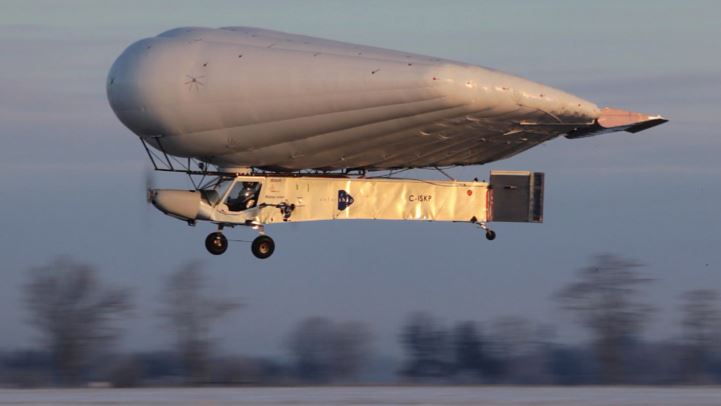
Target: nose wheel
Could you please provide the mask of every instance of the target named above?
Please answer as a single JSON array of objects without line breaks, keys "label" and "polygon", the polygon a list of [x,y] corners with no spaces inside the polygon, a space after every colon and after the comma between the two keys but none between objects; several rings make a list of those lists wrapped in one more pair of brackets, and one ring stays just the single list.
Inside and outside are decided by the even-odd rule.
[{"label": "nose wheel", "polygon": [[211,254],[216,255],[221,255],[227,250],[228,246],[228,242],[227,238],[220,231],[211,233],[206,237],[205,244],[206,248]]}]

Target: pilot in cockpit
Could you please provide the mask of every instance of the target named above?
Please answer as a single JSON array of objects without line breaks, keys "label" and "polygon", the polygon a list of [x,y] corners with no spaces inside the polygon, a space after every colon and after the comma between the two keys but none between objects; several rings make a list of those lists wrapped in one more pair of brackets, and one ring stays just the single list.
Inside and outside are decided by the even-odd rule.
[{"label": "pilot in cockpit", "polygon": [[236,185],[227,202],[228,208],[231,211],[240,211],[252,208],[256,206],[260,189],[260,182],[242,182],[242,186],[241,184]]}]

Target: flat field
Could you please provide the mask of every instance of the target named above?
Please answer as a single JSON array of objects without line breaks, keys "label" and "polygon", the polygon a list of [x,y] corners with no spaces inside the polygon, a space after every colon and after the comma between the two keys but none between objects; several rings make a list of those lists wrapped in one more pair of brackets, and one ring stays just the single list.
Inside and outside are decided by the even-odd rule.
[{"label": "flat field", "polygon": [[721,388],[715,387],[687,388],[630,387],[396,387],[368,387],[209,388],[154,388],[132,389],[0,389],[0,404],[25,405],[219,405],[318,405],[445,405],[556,406],[721,406]]}]

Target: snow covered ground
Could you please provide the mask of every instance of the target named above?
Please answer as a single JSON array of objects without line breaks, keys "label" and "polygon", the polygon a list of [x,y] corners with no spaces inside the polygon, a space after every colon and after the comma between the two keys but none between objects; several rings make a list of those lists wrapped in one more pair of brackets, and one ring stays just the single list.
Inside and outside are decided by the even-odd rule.
[{"label": "snow covered ground", "polygon": [[29,405],[224,405],[355,405],[484,405],[515,406],[519,405],[548,406],[721,406],[721,388],[595,387],[355,387],[303,388],[195,388],[109,389],[52,389],[24,390],[6,389],[0,390],[0,404]]}]

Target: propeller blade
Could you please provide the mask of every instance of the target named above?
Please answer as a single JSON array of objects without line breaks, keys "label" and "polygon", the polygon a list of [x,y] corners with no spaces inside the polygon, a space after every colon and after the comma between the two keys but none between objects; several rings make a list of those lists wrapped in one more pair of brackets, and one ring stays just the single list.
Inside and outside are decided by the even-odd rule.
[{"label": "propeller blade", "polygon": [[145,179],[146,199],[147,203],[152,203],[152,201],[156,195],[155,186],[155,179],[154,172],[151,168],[146,168],[145,175]]}]

